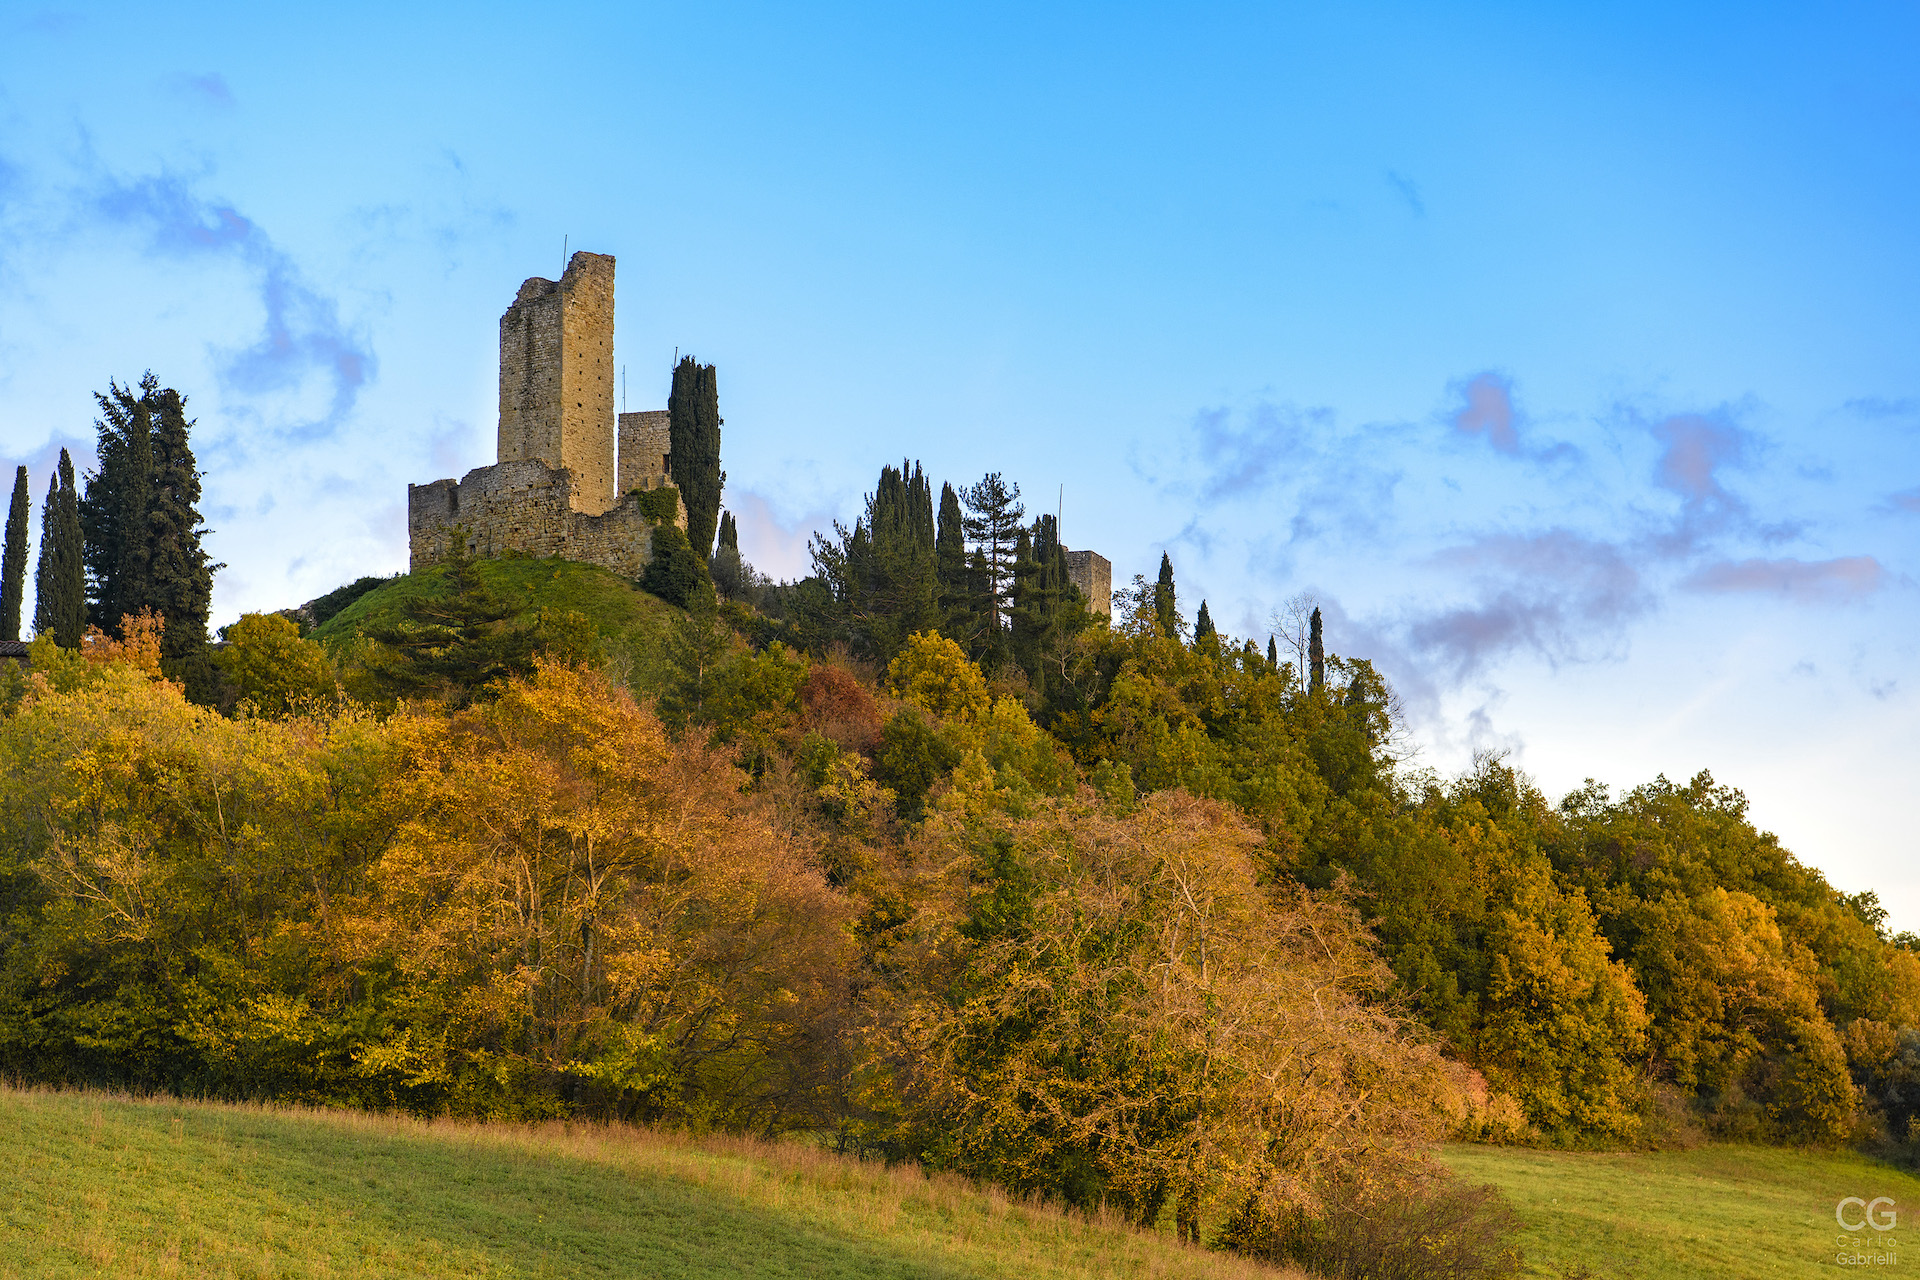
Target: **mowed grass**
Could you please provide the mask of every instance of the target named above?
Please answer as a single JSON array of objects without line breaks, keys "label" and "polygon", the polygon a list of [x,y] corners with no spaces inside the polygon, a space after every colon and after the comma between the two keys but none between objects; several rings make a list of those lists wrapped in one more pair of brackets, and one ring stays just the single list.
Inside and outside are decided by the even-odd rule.
[{"label": "mowed grass", "polygon": [[[555,557],[544,559],[516,558],[476,560],[475,573],[502,599],[530,615],[541,608],[578,611],[591,620],[600,635],[611,635],[676,611],[672,607],[609,570]],[[402,576],[365,594],[313,631],[313,638],[332,645],[343,643],[368,626],[398,620],[409,601],[445,595],[449,590],[445,568],[434,568]]]},{"label": "mowed grass", "polygon": [[[1920,1226],[1908,1213],[1920,1206],[1920,1178],[1857,1155],[1734,1145],[1705,1146],[1694,1150],[1646,1153],[1555,1152],[1450,1144],[1441,1151],[1444,1162],[1465,1179],[1496,1185],[1527,1223],[1523,1241],[1530,1275],[1558,1277],[1583,1264],[1600,1277],[1634,1277],[1638,1280],[1709,1276],[1769,1280],[1886,1269],[1839,1264],[1836,1253],[1882,1253],[1874,1238],[1895,1242]],[[1853,1233],[1848,1244],[1835,1218],[1837,1202],[1846,1197],[1891,1196],[1898,1204],[1898,1227],[1889,1233]],[[1920,1248],[1900,1259],[1908,1268],[1920,1263]]]},{"label": "mowed grass", "polygon": [[386,1277],[391,1276],[713,1277],[933,1277],[1276,1277],[1297,1275],[1179,1245],[1174,1239],[1025,1204],[960,1181],[833,1155],[801,1145],[581,1126],[499,1126],[0,1089],[0,1276]]}]

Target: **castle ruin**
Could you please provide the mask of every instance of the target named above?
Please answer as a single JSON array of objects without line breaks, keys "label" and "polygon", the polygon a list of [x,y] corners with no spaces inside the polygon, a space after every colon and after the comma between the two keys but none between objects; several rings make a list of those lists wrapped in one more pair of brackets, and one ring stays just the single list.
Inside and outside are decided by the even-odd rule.
[{"label": "castle ruin", "polygon": [[1063,549],[1069,581],[1081,592],[1088,602],[1088,611],[1112,617],[1111,563],[1107,558],[1090,550]]},{"label": "castle ruin", "polygon": [[[500,321],[499,410],[496,465],[472,469],[464,477],[408,486],[410,570],[417,571],[461,553],[481,558],[520,554],[534,557],[561,556],[638,578],[652,558],[653,504],[638,495],[670,486],[670,440],[666,410],[615,414],[613,348],[615,258],[581,251],[573,254],[560,280],[527,279]],[[686,512],[676,493],[676,523],[685,528]]]}]

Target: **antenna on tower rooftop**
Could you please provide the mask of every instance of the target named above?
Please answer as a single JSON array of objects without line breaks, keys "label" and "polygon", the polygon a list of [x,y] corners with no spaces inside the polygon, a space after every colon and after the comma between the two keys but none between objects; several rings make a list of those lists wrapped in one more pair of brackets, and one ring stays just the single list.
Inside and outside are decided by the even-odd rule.
[{"label": "antenna on tower rooftop", "polygon": [[563,235],[563,249],[561,275],[563,276],[566,269],[570,236]]}]

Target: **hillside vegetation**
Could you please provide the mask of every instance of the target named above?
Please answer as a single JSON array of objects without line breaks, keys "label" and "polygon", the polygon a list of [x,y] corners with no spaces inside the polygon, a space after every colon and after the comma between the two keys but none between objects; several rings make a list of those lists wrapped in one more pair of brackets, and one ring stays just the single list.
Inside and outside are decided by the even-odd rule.
[{"label": "hillside vegetation", "polygon": [[743,1275],[821,1280],[964,1280],[968,1278],[1245,1277],[1297,1275],[1184,1247],[1164,1237],[1020,1203],[959,1181],[832,1155],[797,1145],[577,1125],[495,1126],[0,1089],[0,1183],[9,1195],[0,1230],[0,1277],[356,1277],[451,1276],[656,1277],[660,1280],[732,1280]]},{"label": "hillside vegetation", "polygon": [[1492,1277],[1517,1266],[1508,1204],[1426,1158],[1445,1136],[1567,1148],[1650,1148],[1707,1137],[1914,1154],[1920,1108],[1920,956],[1868,894],[1843,895],[1747,818],[1745,796],[1708,775],[1550,797],[1497,756],[1449,779],[1408,763],[1393,690],[1366,659],[1335,653],[1309,600],[1261,648],[1181,609],[1170,558],[1096,617],[1072,583],[1051,517],[1025,523],[1016,488],[997,475],[938,497],[918,467],[885,468],[862,520],[814,541],[814,575],[776,586],[741,561],[730,516],[708,561],[671,538],[642,585],[555,560],[462,561],[344,594],[314,637],[283,615],[246,615],[225,630],[212,707],[165,678],[159,622],[144,612],[75,650],[35,640],[31,678],[0,670],[0,894],[8,904],[0,973],[0,1068],[23,1080],[516,1121],[567,1119],[798,1135],[1338,1275]]}]

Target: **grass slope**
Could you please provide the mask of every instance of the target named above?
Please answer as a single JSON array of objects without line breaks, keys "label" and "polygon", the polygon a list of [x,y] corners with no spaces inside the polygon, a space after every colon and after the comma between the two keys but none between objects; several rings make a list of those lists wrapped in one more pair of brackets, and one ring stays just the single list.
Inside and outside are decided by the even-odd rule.
[{"label": "grass slope", "polygon": [[[516,558],[476,560],[475,571],[502,599],[519,605],[525,615],[542,608],[576,610],[590,619],[602,636],[617,634],[674,608],[607,569],[557,558],[542,559]],[[441,596],[448,592],[445,568],[433,568],[402,576],[365,594],[312,632],[313,638],[335,646],[369,625],[396,620],[407,603],[416,598]]]},{"label": "grass slope", "polygon": [[1895,1240],[1908,1233],[1907,1206],[1920,1205],[1920,1179],[1858,1155],[1731,1145],[1655,1153],[1556,1152],[1457,1145],[1443,1149],[1443,1160],[1465,1179],[1494,1184],[1508,1197],[1527,1225],[1523,1243],[1530,1275],[1558,1277],[1583,1264],[1597,1276],[1663,1280],[1668,1277],[1734,1276],[1757,1280],[1797,1278],[1861,1269],[1836,1262],[1838,1252],[1881,1253],[1869,1245],[1880,1233],[1843,1234],[1835,1219],[1836,1204],[1844,1197],[1892,1196],[1900,1207],[1899,1227],[1885,1236]]},{"label": "grass slope", "polygon": [[837,1157],[796,1145],[563,1126],[485,1126],[0,1088],[0,1276],[384,1277],[389,1276],[644,1276],[675,1280],[746,1277],[1278,1277],[1289,1274],[1179,1245],[1171,1239],[1023,1205],[959,1181]]}]

